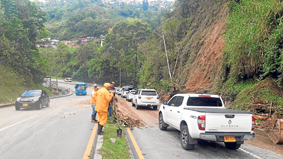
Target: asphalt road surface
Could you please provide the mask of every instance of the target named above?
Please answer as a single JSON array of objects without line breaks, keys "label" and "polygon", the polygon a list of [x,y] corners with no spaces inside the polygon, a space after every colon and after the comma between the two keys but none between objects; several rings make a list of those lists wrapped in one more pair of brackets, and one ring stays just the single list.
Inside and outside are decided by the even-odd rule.
[{"label": "asphalt road surface", "polygon": [[140,120],[143,120],[146,124],[146,126],[138,128],[135,128],[131,131],[141,151],[146,159],[256,159],[260,158],[269,159],[282,159],[283,157],[271,151],[253,146],[245,144],[242,145],[240,149],[236,150],[231,150],[227,149],[223,143],[211,142],[204,141],[196,144],[194,150],[184,150],[181,146],[179,131],[171,127],[168,127],[167,131],[163,131],[159,130],[157,123],[158,123],[158,110],[153,110],[149,108],[144,108],[137,110],[133,107],[132,107],[130,102],[126,102],[125,98],[118,97],[119,107],[123,107],[123,112],[129,112],[130,116]]},{"label": "asphalt road surface", "polygon": [[[61,98],[51,99],[50,107],[45,107],[40,110],[29,110],[21,109],[20,111],[16,111],[14,107],[0,108],[0,146],[1,144],[0,153],[0,159],[52,159],[76,159],[83,158],[94,124],[90,122],[91,110],[90,105],[87,101],[90,97],[91,91],[89,88],[87,96],[76,96],[74,95]],[[74,83],[59,83],[60,86],[74,90]]]}]

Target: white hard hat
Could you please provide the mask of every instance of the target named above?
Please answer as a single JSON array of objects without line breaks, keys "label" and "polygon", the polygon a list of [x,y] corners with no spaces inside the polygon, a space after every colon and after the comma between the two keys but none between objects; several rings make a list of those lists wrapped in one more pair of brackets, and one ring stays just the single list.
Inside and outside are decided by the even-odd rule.
[{"label": "white hard hat", "polygon": [[93,87],[96,88],[97,86],[97,84],[93,84]]}]

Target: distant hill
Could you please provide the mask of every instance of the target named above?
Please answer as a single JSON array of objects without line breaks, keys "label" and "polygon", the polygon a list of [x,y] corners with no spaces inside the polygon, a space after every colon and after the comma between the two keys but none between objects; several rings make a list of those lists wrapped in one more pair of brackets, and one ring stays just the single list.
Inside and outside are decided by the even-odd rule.
[{"label": "distant hill", "polygon": [[48,15],[46,26],[46,30],[47,30],[51,38],[55,39],[64,40],[68,40],[87,37],[97,37],[97,38],[101,35],[106,35],[109,29],[113,27],[115,23],[120,21],[125,20],[129,17],[132,18],[138,18],[147,23],[154,29],[160,25],[162,16],[165,11],[157,8],[153,10],[143,10],[142,6],[136,5],[120,4],[122,5],[105,5],[100,1],[74,1],[71,3],[47,3],[45,4],[37,2],[37,5],[41,7]]}]

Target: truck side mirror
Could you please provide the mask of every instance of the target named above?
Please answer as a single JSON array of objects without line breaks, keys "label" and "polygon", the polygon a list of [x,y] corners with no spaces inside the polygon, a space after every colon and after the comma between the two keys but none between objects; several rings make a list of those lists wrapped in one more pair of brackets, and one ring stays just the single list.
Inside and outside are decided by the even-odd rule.
[{"label": "truck side mirror", "polygon": [[168,105],[168,101],[163,101],[163,105]]}]

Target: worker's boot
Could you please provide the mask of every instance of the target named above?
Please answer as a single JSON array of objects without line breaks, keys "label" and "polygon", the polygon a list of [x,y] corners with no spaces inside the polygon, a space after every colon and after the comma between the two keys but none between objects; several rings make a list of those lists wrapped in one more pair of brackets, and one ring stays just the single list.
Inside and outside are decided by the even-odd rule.
[{"label": "worker's boot", "polygon": [[100,134],[101,130],[102,129],[100,124],[98,122],[98,127],[97,132],[98,136]]},{"label": "worker's boot", "polygon": [[99,127],[98,130],[98,135],[104,135],[105,133],[103,130],[102,132],[103,126],[99,124],[98,127]]},{"label": "worker's boot", "polygon": [[91,122],[94,123],[94,115],[91,115]]},{"label": "worker's boot", "polygon": [[94,114],[93,117],[94,123],[97,123],[96,116],[96,114]]}]

